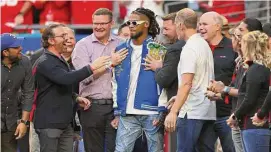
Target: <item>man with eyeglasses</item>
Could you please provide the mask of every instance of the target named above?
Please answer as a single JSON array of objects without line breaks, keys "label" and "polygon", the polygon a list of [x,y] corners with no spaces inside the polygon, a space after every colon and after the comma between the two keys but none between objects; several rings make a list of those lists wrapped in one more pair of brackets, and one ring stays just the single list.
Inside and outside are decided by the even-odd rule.
[{"label": "man with eyeglasses", "polygon": [[[111,122],[114,123],[118,120],[114,118],[113,112],[112,89],[111,80],[112,82],[112,73],[110,69],[117,63],[108,62],[108,66],[100,69],[100,74],[95,74],[92,76],[87,78],[80,82],[80,86],[79,93],[81,96],[85,97],[91,101],[92,105],[89,110],[81,111],[81,123],[83,131],[84,146],[86,152],[103,152],[101,151],[113,152],[115,149],[115,144],[116,130],[111,126]],[[93,26],[93,34],[82,39],[78,41],[73,52],[72,57],[72,61],[75,69],[79,69],[83,67],[92,63],[96,59],[101,56],[110,56],[111,54],[120,43],[121,39],[111,34],[111,29],[114,23],[112,13],[109,9],[101,8],[96,10],[92,16]],[[118,57],[120,61],[125,58],[127,52],[118,52],[119,56]]]},{"label": "man with eyeglasses", "polygon": [[119,123],[115,124],[117,128],[116,146],[115,152],[128,152],[133,150],[136,140],[142,134],[143,130],[147,136],[148,152],[159,152],[163,151],[163,130],[159,123],[159,118],[158,111],[164,111],[165,107],[159,107],[158,104],[159,93],[160,89],[155,80],[155,73],[148,68],[144,62],[151,58],[157,57],[161,59],[164,55],[166,53],[161,50],[165,47],[154,42],[154,38],[159,34],[160,30],[159,26],[155,19],[155,15],[153,11],[143,8],[139,8],[131,13],[128,23],[131,33],[131,39],[130,39],[116,48],[117,52],[127,47],[129,53],[122,63],[114,68],[113,77],[113,89],[114,111],[114,115],[119,117]]},{"label": "man with eyeglasses", "polygon": [[34,99],[36,103],[36,108],[34,118],[34,127],[39,137],[40,145],[40,152],[56,152],[58,151],[73,152],[73,130],[71,126],[71,123],[73,119],[73,107],[76,101],[86,111],[90,106],[90,102],[88,99],[81,97],[74,93],[73,88],[73,84],[78,83],[88,77],[98,72],[101,67],[105,66],[110,59],[110,56],[103,56],[94,61],[91,65],[87,65],[78,70],[71,71],[70,67],[61,54],[65,53],[67,51],[68,43],[68,37],[65,28],[67,26],[60,24],[52,24],[47,27],[42,35],[42,44],[45,51],[35,63],[33,67],[32,73],[35,79],[35,92]]},{"label": "man with eyeglasses", "polygon": [[[1,149],[3,152],[16,151],[17,149],[17,140],[22,138],[26,134],[29,116],[29,114],[31,107],[33,101],[34,87],[33,79],[31,73],[31,64],[28,58],[21,54],[22,49],[21,45],[23,40],[9,33],[1,34],[1,64],[2,62],[1,71],[1,126]],[[22,107],[22,117],[18,119],[18,92],[20,89],[22,93],[19,101]]]}]

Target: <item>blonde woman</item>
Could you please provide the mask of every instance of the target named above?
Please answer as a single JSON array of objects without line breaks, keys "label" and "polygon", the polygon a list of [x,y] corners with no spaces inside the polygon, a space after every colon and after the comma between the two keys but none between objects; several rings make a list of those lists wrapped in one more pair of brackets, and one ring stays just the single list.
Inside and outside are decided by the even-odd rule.
[{"label": "blonde woman", "polygon": [[[269,151],[270,132],[268,128],[268,123],[266,123],[262,126],[256,127],[258,126],[253,125],[251,118],[262,106],[269,90],[270,71],[267,67],[268,63],[267,53],[268,49],[267,47],[268,43],[268,36],[265,34],[258,31],[246,33],[242,38],[241,43],[241,49],[243,57],[244,62],[246,66],[247,70],[244,75],[238,92],[238,96],[244,95],[244,98],[242,102],[231,117],[232,119],[236,120],[236,121],[241,129],[241,134],[244,148],[245,152],[265,152]],[[228,125],[236,125],[235,123],[231,123]]]}]

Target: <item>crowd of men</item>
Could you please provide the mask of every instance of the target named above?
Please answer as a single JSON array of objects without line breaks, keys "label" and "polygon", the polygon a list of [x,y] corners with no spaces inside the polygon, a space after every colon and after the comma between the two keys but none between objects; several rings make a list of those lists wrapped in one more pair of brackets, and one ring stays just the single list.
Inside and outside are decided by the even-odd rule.
[{"label": "crowd of men", "polygon": [[[109,9],[101,8],[92,13],[93,33],[75,43],[75,32],[64,24],[52,24],[46,27],[42,34],[42,48],[29,59],[21,53],[23,40],[9,33],[1,34],[1,58],[2,62],[1,77],[1,151],[6,152],[24,151],[39,152],[73,152],[74,131],[79,118],[86,152],[135,152],[139,151],[160,152],[164,151],[164,132],[174,132],[176,138],[176,152],[215,152],[218,138],[224,152],[266,152],[270,150],[270,134],[269,126],[271,103],[270,94],[271,42],[271,27],[270,23],[263,26],[260,21],[254,18],[247,18],[231,30],[230,37],[222,31],[224,17],[215,12],[207,12],[198,18],[196,12],[188,8],[164,16],[162,31],[164,39],[156,39],[160,32],[160,28],[153,11],[145,8],[138,8],[131,12],[127,21],[119,29],[118,36],[112,34],[111,29],[114,24],[113,14]],[[21,141],[29,141],[29,146]]]}]

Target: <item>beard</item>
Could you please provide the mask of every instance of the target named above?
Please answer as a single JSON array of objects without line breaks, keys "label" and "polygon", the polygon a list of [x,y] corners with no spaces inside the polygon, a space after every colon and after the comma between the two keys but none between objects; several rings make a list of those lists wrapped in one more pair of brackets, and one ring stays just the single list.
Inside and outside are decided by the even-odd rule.
[{"label": "beard", "polygon": [[143,33],[141,30],[139,33],[138,31],[135,35],[131,35],[131,39],[138,39]]},{"label": "beard", "polygon": [[12,56],[14,55],[9,55],[8,58],[12,63],[17,62],[21,59],[21,55],[14,56],[16,55]]}]

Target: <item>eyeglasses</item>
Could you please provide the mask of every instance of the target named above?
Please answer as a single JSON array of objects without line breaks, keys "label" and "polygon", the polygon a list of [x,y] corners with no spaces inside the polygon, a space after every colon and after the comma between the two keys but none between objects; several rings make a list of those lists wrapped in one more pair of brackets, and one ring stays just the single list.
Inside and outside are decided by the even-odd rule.
[{"label": "eyeglasses", "polygon": [[147,21],[127,21],[126,23],[129,27],[131,25],[136,26],[141,24]]},{"label": "eyeglasses", "polygon": [[112,22],[112,20],[108,21],[110,22],[98,23],[93,23],[94,26],[99,26],[97,25],[104,26]]},{"label": "eyeglasses", "polygon": [[58,36],[52,36],[55,37],[60,37],[64,39],[65,39],[65,36],[66,38],[68,34],[66,33],[63,34]]}]

